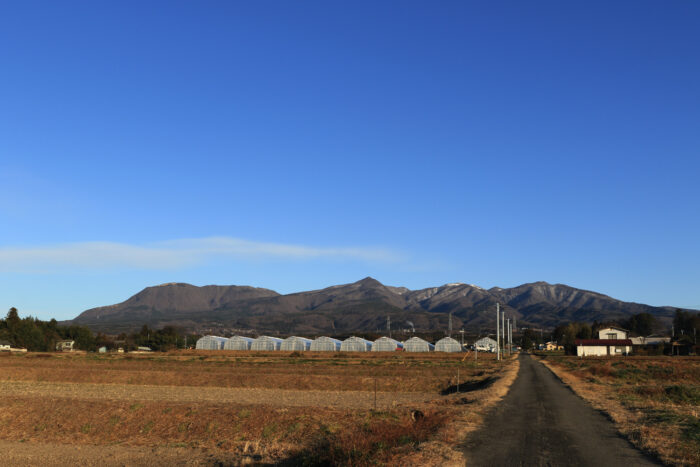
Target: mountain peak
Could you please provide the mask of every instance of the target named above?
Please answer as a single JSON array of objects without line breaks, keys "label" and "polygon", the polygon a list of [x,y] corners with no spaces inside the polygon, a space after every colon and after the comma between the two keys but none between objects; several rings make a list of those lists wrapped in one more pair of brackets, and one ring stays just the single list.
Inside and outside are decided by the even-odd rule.
[{"label": "mountain peak", "polygon": [[369,276],[368,276],[356,282],[355,283],[355,284],[367,287],[376,287],[383,286],[383,284],[377,280]]}]

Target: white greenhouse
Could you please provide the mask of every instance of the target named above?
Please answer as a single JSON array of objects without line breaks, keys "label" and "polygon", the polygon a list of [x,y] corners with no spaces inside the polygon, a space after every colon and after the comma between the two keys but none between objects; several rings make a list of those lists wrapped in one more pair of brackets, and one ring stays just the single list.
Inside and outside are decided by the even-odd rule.
[{"label": "white greenhouse", "polygon": [[353,336],[343,340],[340,349],[341,351],[356,352],[362,352],[371,351],[373,344],[371,341],[359,337]]},{"label": "white greenhouse", "polygon": [[435,351],[440,352],[461,352],[463,349],[458,341],[450,337],[446,337],[436,342],[435,347]]},{"label": "white greenhouse", "polygon": [[398,341],[388,337],[381,337],[374,341],[371,351],[375,352],[403,350],[403,344]]},{"label": "white greenhouse", "polygon": [[236,335],[228,339],[224,346],[224,350],[250,350],[253,340],[252,338],[241,336]]},{"label": "white greenhouse", "polygon": [[412,337],[404,342],[404,350],[408,352],[429,352],[435,350],[435,346],[427,341],[417,337]]},{"label": "white greenhouse", "polygon": [[280,350],[281,345],[283,341],[282,339],[268,336],[261,336],[252,341],[250,350],[261,351],[275,351]]},{"label": "white greenhouse", "polygon": [[340,340],[339,340],[324,336],[322,336],[313,340],[310,347],[310,351],[339,351],[342,344]]},{"label": "white greenhouse", "polygon": [[304,351],[309,350],[313,340],[301,337],[292,336],[283,340],[281,344],[280,350],[285,351]]},{"label": "white greenhouse", "polygon": [[223,337],[213,336],[205,336],[197,340],[195,348],[198,350],[223,350],[224,346],[227,339]]}]

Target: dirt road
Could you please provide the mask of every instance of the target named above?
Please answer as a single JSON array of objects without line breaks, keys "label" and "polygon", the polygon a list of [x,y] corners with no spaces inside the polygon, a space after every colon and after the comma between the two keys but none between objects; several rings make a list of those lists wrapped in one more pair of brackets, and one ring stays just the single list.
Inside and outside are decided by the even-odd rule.
[{"label": "dirt road", "polygon": [[626,440],[619,435],[612,422],[577,396],[562,383],[543,365],[524,353],[520,358],[520,368],[518,376],[508,394],[489,417],[485,425],[466,440],[464,449],[470,466],[605,466],[631,465],[638,466],[659,465],[636,449]]}]

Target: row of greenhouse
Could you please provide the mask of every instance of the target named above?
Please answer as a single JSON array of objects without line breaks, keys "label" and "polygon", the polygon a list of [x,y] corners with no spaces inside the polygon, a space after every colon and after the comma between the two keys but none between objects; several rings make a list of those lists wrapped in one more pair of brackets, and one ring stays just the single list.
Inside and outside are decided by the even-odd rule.
[{"label": "row of greenhouse", "polygon": [[434,344],[417,337],[413,337],[403,342],[387,337],[381,337],[375,341],[371,341],[355,336],[340,340],[325,336],[312,339],[294,336],[284,339],[267,336],[252,338],[241,336],[235,336],[228,338],[213,336],[204,336],[197,341],[195,349],[206,350],[237,350],[270,351],[314,351],[383,352],[399,351],[416,352],[460,352],[464,349],[457,340],[447,337],[441,339]]}]

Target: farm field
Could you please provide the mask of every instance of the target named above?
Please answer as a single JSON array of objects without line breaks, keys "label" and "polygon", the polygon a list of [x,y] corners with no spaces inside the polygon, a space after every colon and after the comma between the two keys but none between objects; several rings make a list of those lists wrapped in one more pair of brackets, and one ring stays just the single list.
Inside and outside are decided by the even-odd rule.
[{"label": "farm field", "polygon": [[611,358],[547,356],[541,360],[580,396],[610,415],[617,427],[633,444],[669,465],[700,465],[700,357],[670,357],[664,356]]},{"label": "farm field", "polygon": [[[458,452],[451,448],[458,442],[460,434],[479,425],[481,414],[505,391],[517,372],[517,359],[498,363],[492,355],[480,354],[477,366],[472,358],[462,361],[464,354],[348,353],[273,353],[187,351],[141,355],[2,354],[0,362],[0,422],[5,427],[0,434],[4,454],[16,464],[33,457],[45,466],[74,455],[84,465],[127,464],[134,465],[195,465],[259,463],[364,465],[410,459],[414,462],[459,463]],[[421,411],[417,418],[411,412]]]}]

